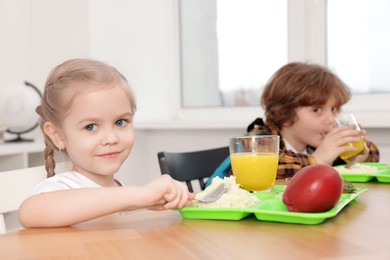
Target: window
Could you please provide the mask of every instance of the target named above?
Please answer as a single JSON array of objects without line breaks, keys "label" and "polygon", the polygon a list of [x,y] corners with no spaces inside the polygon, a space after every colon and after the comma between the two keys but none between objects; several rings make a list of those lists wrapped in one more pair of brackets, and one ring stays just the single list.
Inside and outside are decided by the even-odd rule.
[{"label": "window", "polygon": [[[235,106],[258,106],[262,87],[279,67],[290,61],[306,61],[326,65],[341,77],[352,90],[354,97],[346,110],[357,111],[390,110],[390,75],[387,71],[390,66],[390,38],[388,34],[390,30],[390,19],[388,15],[390,8],[390,2],[386,0],[272,0],[180,0],[182,87],[182,105],[184,109],[189,108]],[[362,102],[369,105],[361,107]]]},{"label": "window", "polygon": [[183,107],[216,106],[259,106],[259,99],[262,88],[275,71],[288,61],[287,20],[287,0],[182,0],[181,5],[181,27]]},{"label": "window", "polygon": [[388,70],[390,67],[390,18],[388,14],[390,10],[390,2],[387,0],[328,0],[327,9],[327,65],[340,76],[355,93],[374,93],[389,92],[390,88],[390,74]]}]

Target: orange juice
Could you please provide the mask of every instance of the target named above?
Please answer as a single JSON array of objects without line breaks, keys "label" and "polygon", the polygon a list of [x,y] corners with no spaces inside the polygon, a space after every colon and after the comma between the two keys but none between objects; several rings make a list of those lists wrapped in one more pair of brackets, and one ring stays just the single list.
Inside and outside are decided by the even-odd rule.
[{"label": "orange juice", "polygon": [[344,145],[347,146],[353,146],[358,149],[355,151],[348,151],[341,154],[340,157],[344,160],[348,159],[355,156],[360,153],[360,152],[364,150],[365,146],[364,147],[365,143],[363,139],[359,140],[361,141],[355,142],[351,142]]},{"label": "orange juice", "polygon": [[230,155],[232,170],[235,177],[236,175],[236,182],[244,189],[251,191],[257,191],[266,190],[272,187],[275,183],[278,165],[278,160],[279,156],[275,153],[235,153]]}]

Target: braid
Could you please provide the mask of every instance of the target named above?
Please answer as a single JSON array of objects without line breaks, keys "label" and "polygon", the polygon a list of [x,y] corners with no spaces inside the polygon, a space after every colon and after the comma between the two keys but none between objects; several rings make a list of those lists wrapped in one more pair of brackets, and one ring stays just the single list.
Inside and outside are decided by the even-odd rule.
[{"label": "braid", "polygon": [[50,137],[45,134],[43,130],[44,122],[44,117],[45,119],[42,109],[42,105],[39,105],[36,109],[36,113],[41,116],[40,127],[41,129],[44,134],[45,146],[44,152],[43,152],[45,163],[45,167],[47,174],[47,178],[51,177],[55,175],[55,171],[54,171],[56,163],[55,162],[54,156],[55,150],[55,146]]},{"label": "braid", "polygon": [[46,147],[44,151],[45,165],[45,166],[47,173],[47,177],[51,177],[55,175],[55,171],[54,171],[56,163],[55,164],[54,155],[54,151],[50,145],[46,144]]}]

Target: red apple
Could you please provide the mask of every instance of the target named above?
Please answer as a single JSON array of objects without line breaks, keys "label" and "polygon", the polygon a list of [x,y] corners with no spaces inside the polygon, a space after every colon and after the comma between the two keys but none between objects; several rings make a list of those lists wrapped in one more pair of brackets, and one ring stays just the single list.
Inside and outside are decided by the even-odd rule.
[{"label": "red apple", "polygon": [[316,164],[316,165],[306,166],[300,170],[292,177],[283,194],[283,201],[290,212],[322,212],[332,209],[339,200],[343,192],[343,183],[340,175],[332,166]]}]

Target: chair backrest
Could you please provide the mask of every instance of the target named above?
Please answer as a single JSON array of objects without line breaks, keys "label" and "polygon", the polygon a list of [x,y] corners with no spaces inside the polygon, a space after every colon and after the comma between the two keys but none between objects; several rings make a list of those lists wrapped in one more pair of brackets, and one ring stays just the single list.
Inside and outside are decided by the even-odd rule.
[{"label": "chair backrest", "polygon": [[[35,167],[25,168],[22,169],[7,171],[0,172],[0,234],[6,233],[6,227],[5,223],[4,214],[10,212],[17,211],[20,205],[27,197],[31,196],[34,187],[40,182],[47,178],[47,174],[44,166],[39,166]],[[63,163],[59,163],[56,167],[56,172],[60,172],[65,169]]]},{"label": "chair backrest", "polygon": [[46,178],[46,172],[44,166],[39,166],[37,167],[27,168],[15,170],[0,172],[0,233],[5,233],[6,231],[4,216],[4,214],[10,212],[18,210],[19,207],[23,200],[30,196],[34,187],[40,182]]},{"label": "chair backrest", "polygon": [[187,152],[165,152],[163,151],[158,153],[158,158],[160,169],[162,174],[168,174],[176,180],[186,182],[187,185],[190,192],[193,192],[193,188],[191,182],[193,180],[198,180],[200,185],[201,190],[205,190],[205,184],[204,180],[212,175],[215,170],[229,155],[229,147],[223,147],[212,149]]}]

